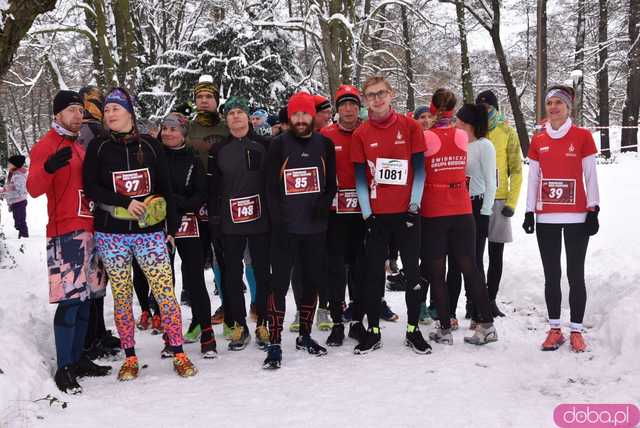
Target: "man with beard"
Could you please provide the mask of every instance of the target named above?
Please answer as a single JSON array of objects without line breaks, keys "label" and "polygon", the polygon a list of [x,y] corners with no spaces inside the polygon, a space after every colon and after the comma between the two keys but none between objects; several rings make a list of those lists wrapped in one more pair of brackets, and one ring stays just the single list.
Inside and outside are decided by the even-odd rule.
[{"label": "man with beard", "polygon": [[83,118],[83,104],[79,93],[63,90],[54,97],[53,108],[55,116],[51,129],[33,146],[30,154],[31,164],[27,182],[28,193],[34,198],[46,193],[48,210],[47,239],[47,260],[49,279],[49,302],[58,304],[54,318],[54,333],[58,368],[54,378],[57,386],[63,393],[76,394],[83,392],[76,379],[85,376],[107,376],[112,368],[108,366],[98,366],[82,353],[89,322],[91,299],[105,297],[105,279],[95,251],[92,202],[85,197],[82,174],[85,150],[77,141]]},{"label": "man with beard", "polygon": [[269,149],[267,165],[267,198],[272,224],[271,260],[272,274],[268,304],[271,343],[263,367],[269,369],[279,368],[281,361],[281,334],[285,311],[285,298],[289,285],[291,268],[296,258],[300,261],[301,302],[298,308],[300,313],[300,324],[299,335],[296,340],[296,349],[304,350],[313,355],[325,355],[327,350],[310,337],[310,333],[316,307],[318,291],[322,283],[326,281],[326,262],[317,254],[326,251],[326,235],[330,205],[336,193],[335,150],[330,140],[313,131],[313,121],[316,111],[313,96],[300,92],[293,95],[288,101],[288,116],[290,131],[276,138]]}]

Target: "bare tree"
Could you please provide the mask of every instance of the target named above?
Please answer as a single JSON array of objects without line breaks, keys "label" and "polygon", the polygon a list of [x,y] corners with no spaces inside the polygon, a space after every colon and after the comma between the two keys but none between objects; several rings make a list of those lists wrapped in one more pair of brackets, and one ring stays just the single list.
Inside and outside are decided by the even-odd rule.
[{"label": "bare tree", "polygon": [[638,151],[637,145],[638,141],[637,137],[638,131],[638,118],[640,107],[640,1],[634,0],[629,0],[628,27],[630,46],[627,54],[628,72],[626,88],[626,96],[622,113],[622,122],[623,128],[622,132],[621,145],[622,151]]},{"label": "bare tree", "polygon": [[598,93],[599,115],[600,139],[600,144],[601,152],[606,158],[610,158],[609,129],[609,97],[608,46],[608,0],[599,0],[598,38],[599,48],[598,63],[599,67],[598,74]]},{"label": "bare tree", "polygon": [[474,96],[472,78],[470,66],[467,39],[467,33],[465,21],[465,9],[461,2],[456,2],[455,6],[456,8],[456,17],[460,41],[461,61],[461,77],[463,97],[466,103],[474,103]]}]

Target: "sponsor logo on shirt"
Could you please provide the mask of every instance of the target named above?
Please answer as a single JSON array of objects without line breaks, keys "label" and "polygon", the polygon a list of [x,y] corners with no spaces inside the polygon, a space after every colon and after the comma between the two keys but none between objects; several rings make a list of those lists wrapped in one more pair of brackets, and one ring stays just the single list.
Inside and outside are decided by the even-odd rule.
[{"label": "sponsor logo on shirt", "polygon": [[404,144],[406,143],[400,131],[398,131],[396,138],[395,144],[398,145]]},{"label": "sponsor logo on shirt", "polygon": [[550,148],[549,146],[542,146],[541,148],[540,146],[539,152],[548,152]]},{"label": "sponsor logo on shirt", "polygon": [[335,146],[335,151],[342,151],[342,146]]},{"label": "sponsor logo on shirt", "polygon": [[372,143],[371,142],[370,147],[373,148],[378,147],[378,143],[376,142]]},{"label": "sponsor logo on shirt", "polygon": [[304,151],[301,155],[301,157],[309,157],[309,154],[305,152]]},{"label": "sponsor logo on shirt", "polygon": [[566,156],[569,157],[576,157],[577,155],[575,152],[575,148],[573,144],[571,143],[568,149],[568,153],[566,153]]}]

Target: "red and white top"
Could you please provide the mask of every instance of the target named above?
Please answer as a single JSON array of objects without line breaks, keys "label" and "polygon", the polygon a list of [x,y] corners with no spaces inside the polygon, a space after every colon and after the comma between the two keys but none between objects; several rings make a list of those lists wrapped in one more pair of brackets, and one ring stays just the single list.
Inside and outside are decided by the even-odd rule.
[{"label": "red and white top", "polygon": [[464,131],[450,127],[443,127],[424,131],[424,135],[427,147],[425,155],[426,173],[426,178],[421,207],[421,216],[426,217],[437,217],[470,214],[472,210],[465,174],[467,159],[468,137]]},{"label": "red and white top", "polygon": [[413,169],[411,165],[411,158],[414,153],[424,152],[426,148],[422,128],[415,120],[392,111],[389,117],[382,122],[371,120],[364,123],[354,132],[351,147],[351,162],[356,163],[366,163],[371,209],[373,214],[394,214],[407,212],[410,202],[413,179]]},{"label": "red and white top", "polygon": [[528,155],[530,161],[527,206],[527,211],[535,211],[539,223],[580,223],[585,221],[587,210],[599,204],[599,193],[596,170],[596,161],[597,149],[591,133],[587,129],[575,127],[569,118],[558,130],[553,130],[548,122],[545,127],[545,131],[533,137]]},{"label": "red and white top", "polygon": [[351,160],[351,147],[354,130],[347,130],[340,127],[338,123],[334,123],[321,129],[320,133],[332,141],[334,146],[336,159],[336,179],[338,188],[331,210],[340,213],[356,214],[360,212],[355,185],[355,171],[353,163]]}]

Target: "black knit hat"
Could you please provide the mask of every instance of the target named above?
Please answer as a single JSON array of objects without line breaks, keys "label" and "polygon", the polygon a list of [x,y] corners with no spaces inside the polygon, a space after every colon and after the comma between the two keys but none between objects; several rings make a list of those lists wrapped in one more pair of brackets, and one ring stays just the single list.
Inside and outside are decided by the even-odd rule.
[{"label": "black knit hat", "polygon": [[278,115],[278,120],[280,124],[284,124],[288,123],[288,110],[286,106],[280,109]]},{"label": "black knit hat", "polygon": [[470,125],[474,128],[474,134],[478,139],[486,136],[488,129],[488,114],[486,109],[483,104],[465,104],[456,112],[456,117],[462,121]]},{"label": "black knit hat", "polygon": [[59,113],[68,107],[72,105],[76,105],[83,106],[83,101],[81,97],[77,92],[68,90],[60,90],[55,96],[53,102],[53,111],[54,115]]},{"label": "black knit hat", "polygon": [[486,90],[478,94],[475,100],[476,104],[487,104],[492,106],[497,110],[499,110],[498,101],[498,100],[495,94],[490,90]]},{"label": "black knit hat", "polygon": [[24,166],[26,160],[25,156],[19,155],[14,155],[8,158],[8,163],[10,163],[16,167],[16,168],[20,168]]}]

